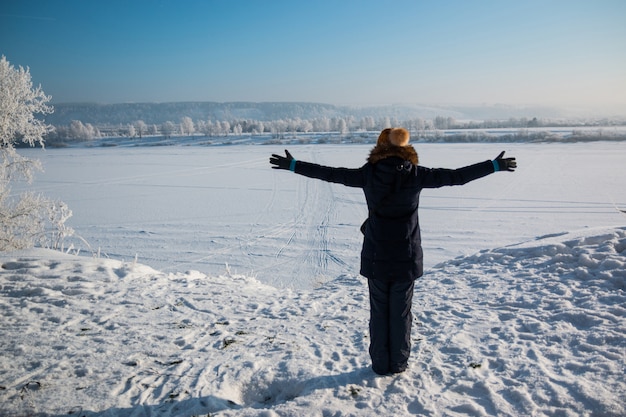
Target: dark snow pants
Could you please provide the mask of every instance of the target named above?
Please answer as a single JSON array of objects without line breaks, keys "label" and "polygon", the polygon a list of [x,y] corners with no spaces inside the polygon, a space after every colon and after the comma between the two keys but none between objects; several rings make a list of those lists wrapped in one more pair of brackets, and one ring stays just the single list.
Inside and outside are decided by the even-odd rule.
[{"label": "dark snow pants", "polygon": [[414,289],[414,281],[389,282],[391,283],[368,279],[370,299],[370,346],[369,351],[372,362],[372,369],[378,374],[398,373],[406,370],[411,348],[411,331],[412,317],[411,308]]}]

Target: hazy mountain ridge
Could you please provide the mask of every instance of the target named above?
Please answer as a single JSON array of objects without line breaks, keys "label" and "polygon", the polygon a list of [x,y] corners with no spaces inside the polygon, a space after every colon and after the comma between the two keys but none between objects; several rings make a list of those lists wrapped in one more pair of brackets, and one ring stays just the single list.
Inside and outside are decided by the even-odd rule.
[{"label": "hazy mountain ridge", "polygon": [[140,119],[149,124],[159,124],[169,121],[178,122],[183,117],[189,117],[195,120],[210,120],[214,121],[227,120],[252,119],[263,121],[294,118],[338,117],[343,114],[336,106],[324,104],[308,103],[268,103],[234,102],[221,103],[215,102],[172,102],[170,103],[130,103],[108,104],[86,103],[63,103],[55,105],[55,112],[47,118],[48,122],[54,125],[68,124],[73,120],[78,120],[96,125],[111,124],[130,124]]},{"label": "hazy mountain ridge", "polygon": [[87,103],[60,103],[54,105],[55,111],[46,118],[46,122],[56,125],[66,125],[75,120],[96,125],[130,124],[140,119],[149,124],[160,124],[168,121],[177,122],[183,117],[189,117],[194,120],[209,120],[213,121],[250,119],[261,121],[288,119],[306,119],[342,117],[353,117],[358,118],[367,117],[382,118],[386,117],[404,120],[420,118],[431,119],[438,116],[459,119],[483,120],[490,119],[507,119],[513,117],[544,117],[555,118],[566,117],[565,113],[559,109],[546,107],[520,107],[499,105],[489,106],[435,106],[417,105],[355,106],[341,106],[329,104],[300,102],[171,102],[167,103],[129,103],[109,104]]}]

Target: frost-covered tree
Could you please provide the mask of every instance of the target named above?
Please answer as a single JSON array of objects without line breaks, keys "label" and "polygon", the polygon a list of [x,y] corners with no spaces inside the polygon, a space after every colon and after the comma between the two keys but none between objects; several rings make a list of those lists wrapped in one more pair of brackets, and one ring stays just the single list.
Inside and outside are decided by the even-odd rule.
[{"label": "frost-covered tree", "polygon": [[136,130],[134,125],[133,124],[129,124],[126,131],[127,131],[127,136],[131,138],[133,138],[137,136]]},{"label": "frost-covered tree", "polygon": [[99,130],[89,123],[85,124],[77,120],[73,120],[70,124],[69,128],[66,134],[69,139],[84,141],[91,140],[95,138],[100,136]]},{"label": "frost-covered tree", "polygon": [[[73,231],[65,226],[65,220],[71,216],[71,212],[64,203],[52,201],[42,196],[26,192],[19,196],[12,195],[10,184],[21,180],[30,182],[35,171],[41,170],[40,161],[23,157],[14,149],[18,143],[44,146],[44,135],[52,131],[52,126],[35,117],[52,113],[53,109],[48,103],[52,97],[46,95],[40,87],[33,88],[29,69],[14,68],[3,55],[0,59],[0,251],[32,247],[36,242],[45,246],[58,248],[62,243],[64,237],[71,235]],[[50,224],[56,229],[51,235],[46,235],[46,228]]]},{"label": "frost-covered tree", "polygon": [[326,132],[330,131],[331,127],[331,123],[329,118],[327,117],[321,117],[323,118],[318,118],[314,119],[313,124],[313,131],[320,132]]},{"label": "frost-covered tree", "polygon": [[29,70],[21,67],[15,69],[3,55],[0,59],[0,145],[4,148],[14,149],[14,145],[19,141],[33,146],[37,144],[43,146],[44,142],[43,136],[52,130],[51,126],[36,118],[37,114],[49,114],[53,112],[53,108],[47,104],[51,98],[44,93],[40,86],[36,88],[33,87]]},{"label": "frost-covered tree", "polygon": [[452,119],[441,116],[436,116],[434,120],[434,125],[436,129],[438,129],[442,130],[450,128],[451,122]]},{"label": "frost-covered tree", "polygon": [[426,125],[423,119],[419,118],[418,118],[414,120],[412,126],[413,130],[415,130],[419,132],[423,132],[425,130],[426,126]]},{"label": "frost-covered tree", "polygon": [[373,117],[371,116],[364,116],[360,121],[360,125],[359,123],[360,128],[367,131],[368,130],[374,130],[375,126],[375,121]]},{"label": "frost-covered tree", "polygon": [[313,130],[313,124],[308,120],[301,120],[298,127],[298,131],[304,132],[307,133]]},{"label": "frost-covered tree", "polygon": [[220,130],[223,135],[224,136],[228,136],[229,133],[231,129],[231,126],[229,122],[227,121],[222,121],[220,124]]},{"label": "frost-covered tree", "polygon": [[203,120],[199,120],[196,124],[197,130],[198,132],[204,134],[202,135],[208,136],[208,130],[209,132],[208,126],[208,122]]},{"label": "frost-covered tree", "polygon": [[165,121],[161,126],[161,131],[162,135],[166,138],[170,138],[175,131],[175,127],[174,123],[170,121]]},{"label": "frost-covered tree", "polygon": [[142,138],[144,133],[148,132],[148,127],[146,123],[142,120],[138,120],[134,122],[134,125],[136,132],[140,139]]},{"label": "frost-covered tree", "polygon": [[288,123],[284,120],[280,119],[282,120],[274,120],[270,122],[270,130],[274,137],[282,137],[287,130]]},{"label": "frost-covered tree", "polygon": [[341,118],[337,120],[337,131],[342,134],[344,134],[348,132],[348,127],[346,122],[345,119]]},{"label": "frost-covered tree", "polygon": [[186,116],[181,118],[181,133],[184,135],[189,136],[193,135],[194,132],[195,134],[195,126],[193,121],[190,117]]}]

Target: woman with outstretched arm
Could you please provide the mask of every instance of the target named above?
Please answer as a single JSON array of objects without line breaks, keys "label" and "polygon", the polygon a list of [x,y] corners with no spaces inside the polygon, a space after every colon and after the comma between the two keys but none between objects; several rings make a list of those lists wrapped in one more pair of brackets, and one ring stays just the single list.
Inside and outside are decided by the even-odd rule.
[{"label": "woman with outstretched arm", "polygon": [[427,168],[418,164],[418,156],[413,146],[409,144],[410,134],[405,128],[389,128],[382,131],[365,164],[358,169],[329,167],[297,160],[286,150],[284,156],[273,154],[270,159],[273,168],[288,170],[307,177],[363,189],[369,212],[368,218],[361,228],[364,237],[361,255],[360,273],[368,279],[370,302],[370,345],[369,350],[373,371],[381,375],[400,373],[407,369],[411,346],[410,339],[412,316],[411,309],[415,280],[423,275],[423,256],[418,214],[419,197],[422,189],[465,184],[498,171],[513,171],[517,166],[515,158],[504,158],[504,150],[496,158],[457,169]]}]

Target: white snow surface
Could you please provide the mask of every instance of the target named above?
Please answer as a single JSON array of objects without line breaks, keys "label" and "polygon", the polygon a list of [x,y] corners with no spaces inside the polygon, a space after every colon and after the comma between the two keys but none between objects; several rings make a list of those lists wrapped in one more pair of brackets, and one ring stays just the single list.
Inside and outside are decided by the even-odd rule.
[{"label": "white snow surface", "polygon": [[[271,147],[48,150],[42,157],[47,173],[34,187],[65,200],[74,211],[76,231],[101,250],[99,257],[82,250],[81,256],[42,249],[0,253],[0,416],[272,416],[626,416],[626,242],[623,143],[557,145],[505,145],[521,166],[516,173],[498,173],[464,186],[423,192],[421,216],[428,270],[416,283],[410,367],[404,374],[382,377],[371,372],[368,352],[369,303],[365,279],[358,275],[359,226],[366,212],[360,191],[308,179],[267,167]],[[417,149],[424,165],[453,167],[494,157],[502,146],[492,145],[425,145]],[[359,166],[369,146],[289,146],[294,156],[331,165]]]},{"label": "white snow surface", "polygon": [[45,250],[32,250],[3,259],[1,272],[2,348],[0,401],[3,415],[162,416],[220,415],[225,416],[438,416],[477,415],[624,416],[626,337],[626,226],[544,238],[531,243],[490,250],[439,264],[415,286],[412,360],[407,373],[383,378],[370,371],[367,351],[368,295],[362,278],[343,275],[314,290],[277,289],[241,275],[211,277],[198,272],[162,273],[140,264],[73,256]]},{"label": "white snow surface", "polygon": [[[310,179],[289,172],[270,169],[269,154],[283,152],[284,146],[234,146],[180,146],[46,149],[22,149],[26,156],[40,159],[45,169],[28,188],[67,203],[74,215],[68,222],[99,256],[126,261],[137,258],[139,262],[165,272],[196,270],[212,276],[230,272],[253,277],[266,284],[297,289],[311,288],[342,275],[358,275],[362,239],[358,228],[368,214],[362,190]],[[533,239],[538,236],[600,226],[624,224],[625,215],[616,208],[626,210],[625,163],[626,141],[563,144],[415,144],[422,166],[455,168],[494,158],[501,150],[518,159],[519,167],[515,173],[497,173],[459,187],[445,187],[421,192],[420,214],[426,269],[446,260],[487,249]],[[372,145],[285,145],[297,159],[333,166],[358,167],[364,163]],[[90,250],[80,241],[73,241],[74,246],[87,255]]]}]

